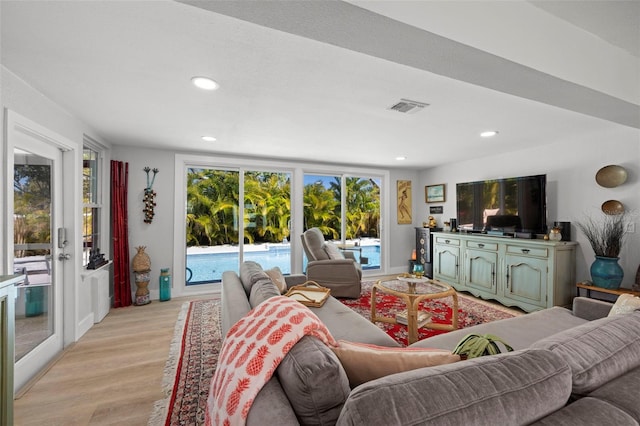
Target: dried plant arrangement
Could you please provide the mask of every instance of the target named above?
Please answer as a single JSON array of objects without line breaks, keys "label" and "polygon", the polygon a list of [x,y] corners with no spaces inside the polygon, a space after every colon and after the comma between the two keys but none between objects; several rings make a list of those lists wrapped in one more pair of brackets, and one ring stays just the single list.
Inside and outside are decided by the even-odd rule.
[{"label": "dried plant arrangement", "polygon": [[582,231],[589,242],[596,256],[614,258],[619,257],[624,241],[627,224],[627,214],[623,212],[618,214],[608,214],[602,213],[598,219],[588,216],[581,221],[577,222],[577,227]]}]

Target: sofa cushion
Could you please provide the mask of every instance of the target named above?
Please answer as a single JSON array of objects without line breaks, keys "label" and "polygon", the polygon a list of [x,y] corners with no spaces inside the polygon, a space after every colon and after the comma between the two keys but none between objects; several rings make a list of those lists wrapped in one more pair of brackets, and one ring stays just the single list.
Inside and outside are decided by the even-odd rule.
[{"label": "sofa cushion", "polygon": [[446,365],[424,368],[388,376],[362,384],[352,391],[338,420],[337,425],[467,425],[485,424],[506,425],[527,424],[537,420],[563,407],[569,399],[571,390],[571,372],[568,365],[560,356],[545,350],[524,350],[497,355],[481,357]]},{"label": "sofa cushion", "polygon": [[252,261],[246,261],[241,264],[240,269],[240,273],[239,275],[243,286],[248,297],[251,293],[251,289],[254,283],[259,280],[266,278],[268,278],[268,276],[263,270],[260,264]]},{"label": "sofa cushion", "polygon": [[250,305],[254,308],[264,301],[272,297],[281,295],[279,291],[275,284],[267,277],[257,281],[251,288],[251,291],[249,299]]},{"label": "sofa cushion", "polygon": [[556,334],[533,344],[532,348],[548,349],[562,356],[571,367],[573,379],[573,392],[578,395],[586,395],[608,382],[635,368],[640,366],[640,310],[629,314],[612,316],[593,321]]},{"label": "sofa cushion", "polygon": [[331,348],[338,357],[349,379],[350,386],[353,388],[363,383],[388,375],[420,368],[451,363],[460,361],[460,356],[453,354],[449,351],[437,349],[409,348],[394,348],[339,340],[339,347]]},{"label": "sofa cushion", "polygon": [[[597,398],[618,407],[634,418],[640,421],[640,405],[639,400],[640,394],[639,390],[640,384],[640,367],[624,374],[618,378],[607,383],[597,389],[588,396],[590,397]],[[616,423],[608,423],[611,424],[618,424]]]},{"label": "sofa cushion", "polygon": [[335,423],[350,391],[347,377],[337,357],[323,342],[313,336],[305,336],[294,345],[281,362],[277,369],[277,375],[299,421],[303,425],[330,425]]},{"label": "sofa cushion", "polygon": [[275,425],[279,424],[286,425],[292,425],[297,424],[297,418],[277,377],[274,375],[264,386],[255,397],[247,416],[246,426],[254,426]]},{"label": "sofa cushion", "polygon": [[269,277],[279,290],[281,294],[287,293],[287,284],[285,279],[279,267],[276,266],[272,268],[264,271]]},{"label": "sofa cushion", "polygon": [[598,426],[605,425],[628,426],[637,426],[638,424],[632,417],[612,405],[598,399],[586,397],[578,400],[532,424],[536,426],[541,426],[545,425],[552,426]]},{"label": "sofa cushion", "polygon": [[621,294],[618,298],[609,312],[608,316],[631,313],[636,310],[640,309],[640,297],[636,297],[630,294]]}]

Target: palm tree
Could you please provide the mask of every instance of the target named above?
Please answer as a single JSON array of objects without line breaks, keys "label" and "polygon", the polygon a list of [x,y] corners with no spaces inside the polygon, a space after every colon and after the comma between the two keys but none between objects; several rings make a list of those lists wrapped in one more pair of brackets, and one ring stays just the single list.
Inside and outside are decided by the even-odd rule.
[{"label": "palm tree", "polygon": [[238,203],[237,195],[238,179],[239,172],[234,172],[214,170],[190,169],[187,178],[187,245],[208,245],[238,243],[238,225],[236,216]]},{"label": "palm tree", "polygon": [[[245,176],[245,236],[251,243],[255,240],[267,242],[279,242],[289,235],[290,211],[290,175],[285,173],[265,172],[248,172]],[[246,235],[249,230],[251,235]]]},{"label": "palm tree", "polygon": [[309,229],[313,227],[318,227],[325,237],[331,239],[336,239],[340,237],[340,216],[336,214],[340,201],[336,199],[333,193],[325,188],[321,182],[317,182],[313,184],[305,185],[303,193],[304,229]]}]

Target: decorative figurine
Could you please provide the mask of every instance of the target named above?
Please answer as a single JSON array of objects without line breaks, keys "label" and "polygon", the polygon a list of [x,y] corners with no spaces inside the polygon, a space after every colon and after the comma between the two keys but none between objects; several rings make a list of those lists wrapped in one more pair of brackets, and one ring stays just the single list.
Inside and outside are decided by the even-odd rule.
[{"label": "decorative figurine", "polygon": [[100,249],[96,248],[91,250],[90,251],[89,261],[87,265],[87,269],[93,270],[98,268],[109,262],[104,258],[104,254],[100,253]]},{"label": "decorative figurine", "polygon": [[432,216],[430,216],[428,217],[429,221],[428,227],[431,228],[436,228],[437,226],[437,222],[435,218]]},{"label": "decorative figurine", "polygon": [[[144,199],[143,197],[144,206],[143,211],[145,216],[144,221],[146,223],[151,223],[155,214],[154,209],[156,205],[155,199],[156,193],[152,189],[153,184],[155,180],[156,174],[160,171],[157,168],[151,169],[148,166],[143,169],[146,173],[147,177],[147,185],[144,191]],[[149,177],[149,172],[153,170],[153,175],[150,182]]]},{"label": "decorative figurine", "polygon": [[135,282],[137,288],[135,296],[135,305],[145,305],[151,303],[148,287],[150,276],[151,265],[150,258],[145,252],[145,246],[136,247],[137,252],[132,261],[132,267],[134,272]]}]

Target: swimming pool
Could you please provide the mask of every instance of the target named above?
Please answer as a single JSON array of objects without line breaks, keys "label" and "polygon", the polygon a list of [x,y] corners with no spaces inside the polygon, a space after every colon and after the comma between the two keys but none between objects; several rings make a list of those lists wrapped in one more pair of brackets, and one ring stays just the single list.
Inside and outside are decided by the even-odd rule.
[{"label": "swimming pool", "polygon": [[[187,254],[186,265],[186,275],[187,285],[193,285],[221,281],[223,271],[239,271],[238,253],[232,252],[223,252],[221,253],[201,253]],[[271,245],[263,250],[249,251],[244,252],[244,259],[259,263],[265,270],[277,266],[285,275],[291,273],[290,256],[290,245]],[[362,266],[364,270],[380,269],[380,245],[367,245],[362,247],[361,256],[367,258],[368,262]],[[360,259],[360,253],[355,251],[356,259]],[[304,260],[303,269],[306,269],[306,256]]]}]

